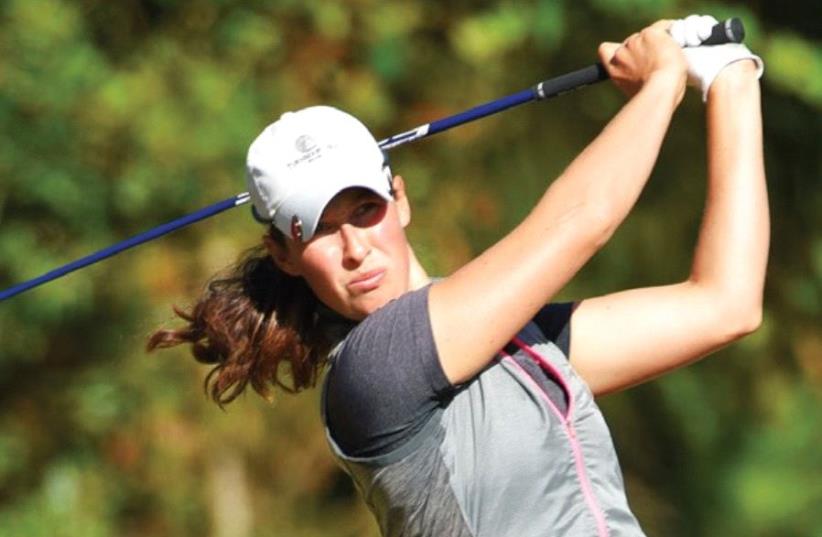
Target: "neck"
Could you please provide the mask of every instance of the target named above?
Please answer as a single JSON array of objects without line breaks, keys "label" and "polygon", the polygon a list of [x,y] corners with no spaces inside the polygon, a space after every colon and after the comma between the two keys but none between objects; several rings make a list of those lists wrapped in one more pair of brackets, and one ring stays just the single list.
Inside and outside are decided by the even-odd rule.
[{"label": "neck", "polygon": [[411,246],[408,246],[409,256],[409,281],[411,290],[416,290],[421,288],[428,284],[431,280],[427,273],[418,260]]}]

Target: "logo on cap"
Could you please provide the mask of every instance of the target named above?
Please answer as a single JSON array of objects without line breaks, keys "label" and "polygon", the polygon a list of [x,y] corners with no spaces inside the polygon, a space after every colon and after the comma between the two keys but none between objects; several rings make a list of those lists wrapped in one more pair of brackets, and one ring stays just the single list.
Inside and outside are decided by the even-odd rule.
[{"label": "logo on cap", "polygon": [[295,144],[296,149],[302,153],[306,153],[316,148],[317,144],[315,140],[311,136],[307,135],[301,135],[296,139]]}]

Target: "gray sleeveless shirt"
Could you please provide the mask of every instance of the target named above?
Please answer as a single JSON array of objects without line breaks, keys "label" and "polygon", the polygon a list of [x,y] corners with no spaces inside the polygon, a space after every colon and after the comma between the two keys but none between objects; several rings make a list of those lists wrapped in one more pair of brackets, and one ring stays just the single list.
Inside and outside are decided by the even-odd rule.
[{"label": "gray sleeveless shirt", "polygon": [[[444,376],[438,367],[427,311],[427,288],[407,294],[382,308],[353,329],[334,354],[322,397],[327,439],[338,462],[349,475],[375,517],[384,536],[429,537],[643,536],[642,532],[626,501],[621,473],[608,428],[586,384],[573,370],[563,352],[534,322],[527,324],[507,348],[518,357],[503,351],[475,378],[460,386],[443,385]],[[375,440],[383,449],[347,451],[337,442],[334,431],[347,429],[334,421],[359,422],[356,417],[365,415],[413,398],[407,420],[397,419]],[[556,404],[518,361],[533,360],[561,386],[567,398],[567,409]],[[345,371],[361,371],[365,379],[388,378],[390,386],[376,387],[367,380],[356,383],[363,388],[347,392],[349,399],[328,396],[335,385],[335,375],[345,376]],[[379,369],[380,360],[401,365],[391,369],[427,370],[417,376],[370,374]],[[403,382],[431,387],[429,398],[404,397]],[[411,346],[416,354],[394,363],[385,356],[407,351]],[[353,412],[336,412],[348,400],[354,407]],[[403,350],[391,349],[404,340]],[[366,434],[354,427],[354,437]],[[369,394],[382,391],[382,400]],[[338,407],[328,408],[329,400]]]}]

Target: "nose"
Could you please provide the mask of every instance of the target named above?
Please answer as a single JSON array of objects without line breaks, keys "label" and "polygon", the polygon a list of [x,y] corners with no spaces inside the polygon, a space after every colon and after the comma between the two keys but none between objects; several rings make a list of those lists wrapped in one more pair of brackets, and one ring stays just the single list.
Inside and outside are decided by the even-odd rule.
[{"label": "nose", "polygon": [[365,235],[367,232],[364,228],[360,228],[347,223],[340,226],[340,234],[342,242],[343,265],[349,269],[358,267],[371,250],[369,244]]}]

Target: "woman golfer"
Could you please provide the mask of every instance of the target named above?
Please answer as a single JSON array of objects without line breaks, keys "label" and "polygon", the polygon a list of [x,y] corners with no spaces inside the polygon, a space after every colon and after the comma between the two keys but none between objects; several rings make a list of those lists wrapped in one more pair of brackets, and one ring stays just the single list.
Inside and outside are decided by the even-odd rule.
[{"label": "woman golfer", "polygon": [[[249,384],[263,395],[271,385],[295,391],[312,385],[326,366],[322,412],[330,447],[388,536],[634,536],[643,534],[627,503],[614,447],[594,396],[626,388],[693,361],[755,329],[759,323],[769,235],[758,82],[762,62],[740,44],[682,50],[670,36],[675,32],[693,33],[700,22],[689,18],[674,25],[662,20],[619,43],[603,43],[598,51],[613,80],[630,98],[618,114],[551,185],[527,217],[496,244],[446,278],[432,280],[416,258],[404,232],[412,216],[402,177],[391,174],[373,137],[359,121],[336,109],[318,106],[286,114],[262,131],[248,152],[248,177],[256,214],[270,222],[259,254],[248,257],[227,277],[212,282],[191,312],[180,312],[188,327],[154,333],[149,348],[192,342],[195,358],[215,365],[207,380],[218,403],[229,402]],[[648,178],[688,79],[702,90],[707,103],[708,147],[708,198],[689,278],[671,285],[629,290],[568,304],[550,304],[551,299],[606,242],[631,209]]]}]

